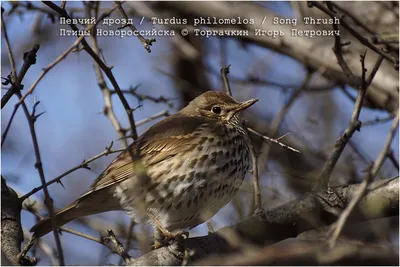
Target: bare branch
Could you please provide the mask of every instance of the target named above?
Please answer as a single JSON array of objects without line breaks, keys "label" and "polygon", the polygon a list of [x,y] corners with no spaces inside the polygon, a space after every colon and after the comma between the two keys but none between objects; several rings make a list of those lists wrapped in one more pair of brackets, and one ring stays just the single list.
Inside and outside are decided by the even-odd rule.
[{"label": "bare branch", "polygon": [[[26,105],[24,101],[22,101],[22,106],[26,117],[28,122],[34,150],[36,160],[35,167],[38,171],[42,185],[44,186],[45,204],[49,212],[51,219],[52,227],[57,249],[59,255],[60,265],[64,265],[64,259],[63,252],[59,236],[55,226],[54,210],[49,192],[45,185],[46,181],[42,165],[41,157],[37,138],[35,128],[35,123],[36,117],[34,113],[30,114]],[[25,73],[30,66],[36,63],[36,53],[40,47],[36,44],[30,53],[24,55],[24,63],[27,67],[26,66]],[[14,74],[11,80],[11,84],[17,89],[13,92],[19,97],[17,98],[22,99],[22,95],[20,91],[20,83],[23,76],[20,76],[21,80],[16,76],[15,69]],[[4,24],[1,25],[5,28]],[[12,61],[14,59],[9,59]],[[8,39],[5,40],[8,42]],[[10,44],[7,45],[10,47]]]},{"label": "bare branch", "polygon": [[[35,127],[35,119],[37,118],[31,116],[24,101],[22,101],[22,107],[28,122],[33,144],[36,160],[35,167],[38,171],[43,188],[45,199],[44,197],[44,202],[49,212],[49,217],[50,215],[52,227],[57,249],[60,263],[60,265],[65,265],[63,252],[59,235],[56,228],[56,223],[54,215],[54,208],[52,202],[53,202],[49,192],[47,188],[46,181],[43,169],[42,164],[39,146],[36,134]],[[16,91],[15,94],[22,100],[22,95],[20,91]]]},{"label": "bare branch", "polygon": [[277,139],[271,138],[267,136],[261,134],[255,130],[249,127],[248,126],[247,130],[252,133],[260,137],[267,142],[269,142],[269,141],[277,144],[284,148],[288,149],[294,152],[301,154],[301,151],[298,150],[279,141],[281,139],[285,136],[287,135],[287,134],[282,137],[280,137]]},{"label": "bare branch", "polygon": [[108,239],[114,244],[117,250],[117,252],[127,264],[132,260],[132,259],[126,251],[123,245],[116,237],[112,230],[108,230],[108,237],[105,237]]},{"label": "bare branch", "polygon": [[137,127],[142,125],[151,121],[165,116],[169,116],[169,112],[166,110],[164,111],[163,111],[159,113],[144,119],[137,122],[136,125]]},{"label": "bare branch", "polygon": [[2,97],[1,102],[1,109],[5,106],[16,90],[22,90],[21,83],[26,73],[30,67],[36,63],[36,55],[40,47],[39,45],[34,45],[32,49],[28,52],[24,54],[24,62],[18,75],[16,71],[15,61],[12,52],[8,37],[5,23],[3,19],[3,12],[1,13],[2,31],[3,31],[9,59],[11,67],[11,77],[10,82],[12,80],[11,87],[6,94]]},{"label": "bare branch", "polygon": [[67,171],[55,178],[40,186],[35,188],[28,193],[21,197],[21,201],[23,201],[28,198],[32,195],[41,190],[46,186],[46,187],[56,182],[59,182],[62,178],[75,171],[82,168],[88,168],[88,164],[96,160],[101,157],[106,156],[110,154],[124,151],[124,149],[115,150],[111,150],[111,148],[113,144],[113,142],[111,142],[111,143],[108,147],[107,146],[103,152],[87,160],[83,160],[82,163]]},{"label": "bare branch", "polygon": [[[152,46],[153,42],[156,42],[156,39],[154,38],[149,39],[145,38],[139,33],[137,36],[137,37],[144,47],[148,53],[151,53],[151,51],[150,47]],[[124,10],[120,1],[114,1],[118,6],[118,8],[123,18],[124,18],[127,22],[129,18]],[[127,24],[122,26],[121,28],[129,27],[132,31],[133,32],[138,32],[138,31],[134,25],[130,23]]]},{"label": "bare branch", "polygon": [[221,67],[221,70],[220,70],[222,78],[225,88],[227,94],[231,96],[232,96],[231,87],[230,89],[229,81],[226,75],[230,73],[230,65],[227,66],[225,66]]},{"label": "bare branch", "polygon": [[[84,41],[84,35],[82,35],[65,51],[46,67],[35,81],[19,101],[14,107],[14,109],[10,119],[2,136],[2,146],[4,142],[15,115],[20,105],[25,99],[29,94],[31,94],[45,74],[66,57],[72,50],[78,46],[81,41]],[[33,49],[24,57],[24,63],[21,69],[20,74],[16,82],[21,82],[27,70],[30,66],[36,62],[36,53],[40,46],[35,45]],[[112,13],[117,7],[115,6],[101,16],[96,23],[88,27],[87,31],[94,27],[101,21]]]},{"label": "bare branch", "polygon": [[331,237],[329,240],[329,245],[331,248],[335,246],[337,238],[338,238],[348,218],[356,206],[360,201],[364,195],[368,186],[371,181],[373,177],[371,170],[371,166],[368,171],[368,174],[359,187],[356,192],[354,196],[347,207],[346,208],[341,214],[336,224],[334,224],[333,232]]},{"label": "bare branch", "polygon": [[[98,85],[103,94],[104,102],[104,106],[103,111],[104,115],[108,118],[118,135],[120,141],[123,148],[127,148],[127,141],[125,137],[126,131],[121,125],[116,116],[114,112],[113,105],[111,97],[111,92],[107,86],[106,82],[105,82],[103,74],[99,65],[95,62],[93,64],[97,80]],[[92,46],[93,50],[96,54],[96,55],[100,57],[100,51],[97,40],[96,35],[96,26],[91,29],[90,39]],[[91,10],[92,5],[94,5],[94,17],[97,18],[98,12],[98,8],[99,2],[95,3],[88,2],[86,5],[86,13],[87,17],[92,17]]]},{"label": "bare branch", "polygon": [[398,129],[399,123],[399,112],[397,112],[397,114],[390,129],[384,145],[382,150],[378,157],[374,163],[371,171],[371,175],[374,177],[376,176],[379,170],[382,165],[384,160],[388,155],[390,151],[390,146],[394,137],[395,134]]},{"label": "bare branch", "polygon": [[361,124],[358,118],[360,113],[363,101],[370,83],[366,82],[368,81],[372,81],[373,78],[382,61],[381,58],[377,61],[367,81],[365,78],[366,72],[365,65],[365,54],[361,56],[362,75],[361,80],[361,88],[359,89],[357,97],[349,125],[339,139],[336,141],[335,146],[329,158],[325,163],[321,172],[313,189],[321,189],[326,187],[329,183],[330,176],[346,145],[356,130],[360,132]]},{"label": "bare branch", "polygon": [[254,204],[254,208],[253,205],[251,210],[250,208],[250,214],[251,214],[258,210],[262,209],[262,199],[260,187],[259,182],[259,177],[257,160],[257,156],[253,145],[252,143],[250,149],[252,160],[252,166],[253,184]]},{"label": "bare branch", "polygon": [[[334,198],[324,190],[317,192],[309,193],[299,198],[276,208],[266,211],[261,211],[249,217],[243,221],[233,226],[223,228],[219,230],[214,234],[210,233],[206,236],[189,238],[182,241],[182,247],[195,252],[190,258],[189,264],[195,261],[203,258],[211,254],[220,254],[231,252],[232,248],[221,236],[227,233],[234,232],[246,241],[250,241],[256,244],[270,244],[291,237],[295,237],[300,233],[314,227],[307,227],[303,218],[312,214],[317,216],[321,212],[327,212],[333,216],[332,207],[338,207],[338,201],[346,205],[352,200],[360,185],[358,184],[349,185],[332,188],[341,199]],[[381,199],[386,206],[382,207],[385,211],[377,216],[398,215],[399,199],[399,182],[398,177],[390,179],[382,180],[371,183],[368,188],[367,194],[362,200],[363,205],[371,205],[377,199]],[[129,265],[180,265],[184,257],[183,250],[179,250],[175,242],[171,246],[167,246],[150,252],[136,259],[132,259]],[[324,223],[333,223],[334,217]]]},{"label": "bare branch", "polygon": [[362,44],[366,46],[376,53],[380,55],[386,59],[394,64],[394,67],[397,71],[399,68],[399,61],[387,53],[378,48],[371,43],[368,39],[364,37],[359,33],[347,24],[347,22],[345,21],[343,16],[339,16],[335,13],[331,11],[320,3],[315,1],[309,1],[310,5],[316,7],[334,19],[339,19],[340,23],[340,25],[344,27],[349,33],[359,40]]},{"label": "bare branch", "polygon": [[361,199],[364,195],[369,184],[372,180],[377,174],[379,170],[382,165],[384,160],[388,153],[394,135],[398,128],[399,122],[399,112],[397,115],[390,130],[382,150],[377,159],[372,166],[370,166],[366,177],[361,184],[355,195],[349,204],[346,208],[342,213],[338,221],[334,226],[334,229],[331,237],[329,240],[329,244],[332,248],[336,243],[336,241],[340,234],[348,218]]},{"label": "bare branch", "polygon": [[[133,109],[129,105],[120,88],[112,72],[111,68],[106,65],[101,59],[93,50],[89,45],[85,39],[82,39],[81,43],[82,43],[83,48],[94,60],[101,68],[104,72],[110,81],[120,100],[124,108],[128,118],[131,130],[131,136],[135,141],[137,138],[137,131],[135,126],[135,122],[133,114]],[[65,17],[66,19],[70,19],[70,17],[66,11],[50,1],[42,2],[58,13],[61,17]],[[117,3],[108,13],[104,13],[103,15],[99,17],[96,23],[98,23],[111,14],[114,9],[118,8]],[[78,32],[79,30],[76,25],[71,23],[69,25],[73,30]]]}]

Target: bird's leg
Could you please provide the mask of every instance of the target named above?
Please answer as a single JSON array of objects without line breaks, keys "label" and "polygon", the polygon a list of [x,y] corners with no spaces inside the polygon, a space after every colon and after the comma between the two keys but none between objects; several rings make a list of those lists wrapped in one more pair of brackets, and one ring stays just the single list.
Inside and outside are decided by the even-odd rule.
[{"label": "bird's leg", "polygon": [[155,240],[154,245],[153,244],[154,249],[160,248],[168,244],[169,241],[174,240],[178,238],[187,238],[189,234],[188,232],[180,231],[182,232],[174,233],[176,234],[170,232],[162,226],[161,222],[154,216],[150,215],[149,214],[150,219],[154,222],[155,226],[154,235]]}]

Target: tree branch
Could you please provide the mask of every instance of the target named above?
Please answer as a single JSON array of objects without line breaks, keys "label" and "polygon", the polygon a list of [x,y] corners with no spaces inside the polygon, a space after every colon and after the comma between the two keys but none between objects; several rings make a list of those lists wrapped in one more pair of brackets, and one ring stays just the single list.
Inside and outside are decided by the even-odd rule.
[{"label": "tree branch", "polygon": [[[129,27],[132,31],[133,32],[138,32],[137,37],[144,47],[148,53],[151,53],[151,51],[150,47],[152,46],[153,42],[157,42],[155,38],[148,39],[143,37],[137,30],[135,26],[131,23],[127,23],[126,25],[122,25],[121,29],[127,27]],[[122,17],[127,21],[129,20],[129,19],[125,11],[122,6],[122,5],[120,1],[114,1],[117,5]]]},{"label": "tree branch", "polygon": [[17,256],[21,250],[21,244],[23,240],[23,234],[22,230],[20,217],[21,207],[21,201],[19,201],[18,197],[14,190],[7,186],[5,179],[4,179],[2,175],[1,180],[1,250],[4,254],[8,261],[13,265],[20,265]]},{"label": "tree branch", "polygon": [[336,142],[333,150],[329,158],[325,163],[314,187],[314,189],[320,189],[324,188],[328,186],[330,177],[332,172],[342,153],[346,145],[356,131],[360,131],[361,126],[361,122],[359,120],[359,116],[364,98],[366,94],[369,85],[368,81],[372,81],[382,61],[381,59],[378,59],[367,81],[365,77],[366,73],[365,64],[365,54],[361,56],[361,65],[362,69],[361,86],[359,90],[351,118],[348,126],[344,132]]},{"label": "tree branch", "polygon": [[[112,72],[112,69],[105,64],[89,45],[84,37],[81,42],[83,48],[94,60],[100,67],[106,75],[110,81],[120,100],[124,108],[128,118],[131,132],[130,135],[135,141],[138,137],[137,132],[135,125],[135,122],[133,114],[134,110],[130,107],[119,86]],[[55,11],[61,16],[59,17],[65,17],[66,19],[70,19],[70,17],[66,11],[50,1],[43,1],[44,4],[48,6]],[[114,9],[118,8],[117,3],[108,13],[104,13],[98,20],[97,23],[102,20],[106,17],[110,15],[110,14]],[[76,25],[72,23],[68,25],[75,31],[78,32],[79,30]]]},{"label": "tree branch", "polygon": [[[296,237],[299,233],[316,227],[305,220],[304,218],[311,215],[320,216],[323,214],[330,214],[331,218],[323,222],[325,225],[334,222],[338,210],[343,210],[345,205],[349,204],[360,186],[359,184],[351,185],[341,186],[334,189],[340,199],[331,197],[333,195],[324,190],[310,193],[288,203],[273,209],[259,212],[249,217],[243,221],[233,226],[223,228],[214,233],[210,233],[206,236],[190,238],[182,241],[182,247],[178,247],[177,243],[150,252],[138,258],[131,261],[129,265],[180,265],[184,257],[184,249],[194,251],[194,255],[190,257],[189,264],[211,254],[223,254],[233,250],[226,241],[220,236],[228,235],[232,231],[244,240],[257,244],[270,244],[291,237]],[[399,179],[398,177],[389,179],[377,181],[370,184],[366,195],[362,200],[362,204],[366,206],[373,204],[378,199],[384,203],[383,212],[379,216],[383,217],[398,215],[399,211]]]}]

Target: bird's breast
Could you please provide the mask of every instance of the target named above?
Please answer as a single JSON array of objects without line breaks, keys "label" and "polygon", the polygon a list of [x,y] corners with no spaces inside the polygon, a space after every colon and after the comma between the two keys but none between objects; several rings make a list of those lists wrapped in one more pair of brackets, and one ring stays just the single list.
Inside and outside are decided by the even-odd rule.
[{"label": "bird's breast", "polygon": [[136,206],[141,205],[146,211],[159,219],[166,228],[171,230],[182,228],[193,227],[207,220],[229,202],[238,190],[250,166],[250,156],[248,142],[245,136],[234,127],[226,127],[224,134],[217,134],[210,129],[205,135],[199,135],[193,142],[192,149],[181,152],[161,162],[149,167],[147,171],[153,183],[145,189],[129,188],[128,183],[120,185],[118,191],[122,205],[128,209],[134,218],[141,217],[136,214]]}]

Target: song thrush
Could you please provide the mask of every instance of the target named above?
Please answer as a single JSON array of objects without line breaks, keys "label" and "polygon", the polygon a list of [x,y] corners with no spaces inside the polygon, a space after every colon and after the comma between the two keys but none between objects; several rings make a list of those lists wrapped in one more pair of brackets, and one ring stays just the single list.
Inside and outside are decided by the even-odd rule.
[{"label": "song thrush", "polygon": [[[95,181],[87,192],[70,205],[56,212],[55,217],[57,227],[79,217],[114,210],[125,210],[135,222],[149,222],[158,229],[164,229],[163,233],[174,230],[192,228],[204,222],[213,216],[230,201],[238,190],[250,165],[249,138],[240,119],[239,112],[253,105],[258,99],[252,99],[245,102],[238,102],[223,92],[206,92],[196,98],[180,111],[154,125],[116,158]],[[52,230],[50,218],[46,218],[37,223],[31,230],[35,237],[41,237]]]}]

